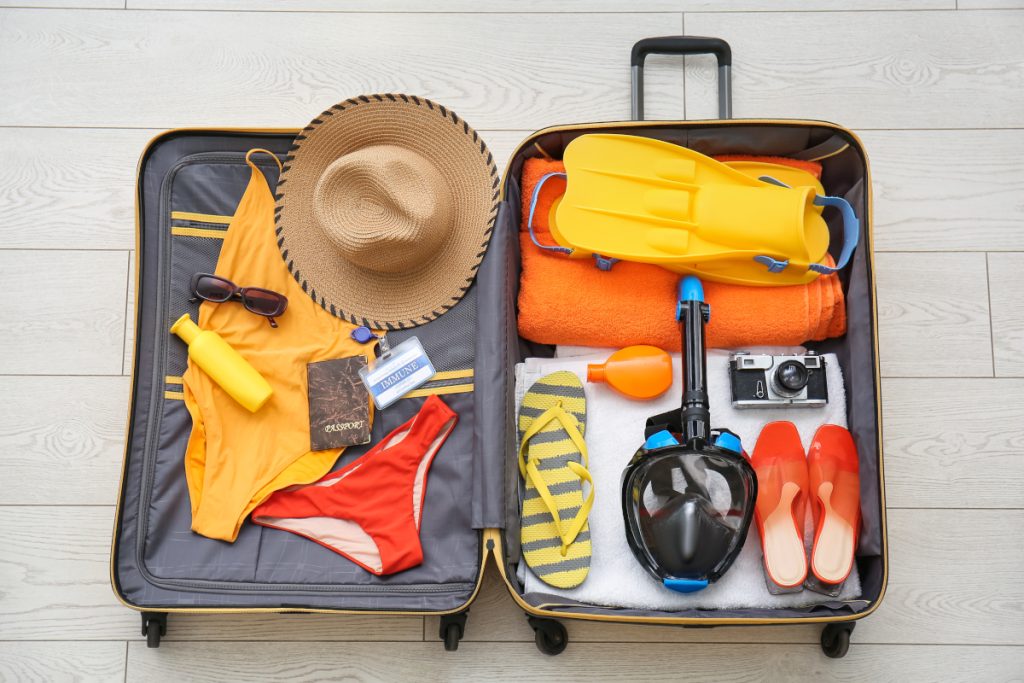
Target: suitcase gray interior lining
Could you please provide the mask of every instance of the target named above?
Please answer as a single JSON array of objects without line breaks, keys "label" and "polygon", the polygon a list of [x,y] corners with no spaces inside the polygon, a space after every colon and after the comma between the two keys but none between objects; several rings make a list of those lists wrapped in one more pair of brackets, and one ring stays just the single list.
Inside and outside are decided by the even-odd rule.
[{"label": "suitcase gray interior lining", "polygon": [[[444,394],[441,398],[459,414],[459,423],[431,465],[420,533],[425,555],[423,565],[390,577],[376,577],[343,557],[294,534],[245,523],[235,543],[207,539],[190,531],[191,516],[182,460],[192,422],[182,400],[164,396],[181,388],[164,382],[185,372],[187,358],[185,346],[166,332],[171,322],[184,312],[197,316],[198,305],[189,302],[188,284],[194,272],[213,272],[222,240],[209,236],[227,228],[215,217],[232,215],[251,175],[243,159],[248,148],[265,147],[283,157],[292,141],[291,135],[182,132],[166,134],[149,147],[140,169],[139,317],[137,321],[132,416],[115,548],[115,578],[120,595],[130,604],[142,607],[290,607],[414,611],[448,611],[464,605],[474,593],[482,567],[481,530],[484,526],[483,487],[474,481],[485,474],[473,454],[479,451],[477,417],[482,397],[473,392]],[[436,321],[414,330],[439,371],[473,368],[478,355],[476,334],[477,292],[473,287],[463,301]],[[372,444],[416,413],[426,398],[412,398],[376,413]],[[275,163],[255,157],[273,188],[278,175]],[[347,449],[335,467],[345,465],[370,446]],[[215,215],[211,217],[171,219],[171,211]],[[443,379],[426,387],[448,387],[454,382]],[[392,345],[411,334],[392,334]]]},{"label": "suitcase gray interior lining", "polygon": [[[849,147],[823,161],[823,183],[828,193],[846,197],[861,218],[861,239],[850,266],[840,275],[847,298],[848,332],[844,337],[806,345],[822,353],[836,353],[842,364],[846,386],[849,426],[859,450],[863,525],[856,557],[862,585],[862,600],[821,604],[806,608],[781,609],[654,611],[609,608],[584,604],[559,596],[539,592],[522,595],[529,604],[555,611],[609,615],[672,618],[783,618],[848,615],[866,610],[882,593],[885,570],[883,558],[883,517],[879,482],[880,430],[877,413],[878,391],[876,387],[872,275],[868,255],[871,249],[866,186],[868,180],[866,155],[854,139],[842,136]],[[647,125],[616,128],[614,124],[593,124],[603,132],[643,135],[673,142],[707,154],[745,154],[795,156],[838,135],[834,128],[804,124],[736,124],[692,123],[667,125],[654,123]],[[500,226],[491,247],[492,252],[503,248],[507,253],[502,261],[511,272],[514,290],[506,301],[505,323],[510,346],[518,351],[507,371],[527,356],[552,356],[553,348],[518,338],[515,320],[515,306],[519,272],[518,237],[521,215],[519,179],[525,159],[541,155],[538,147],[557,159],[571,139],[594,130],[576,129],[540,133],[524,141],[511,161],[505,179],[505,199]],[[520,557],[515,433],[510,424],[506,433],[504,550],[507,573],[515,589],[522,594],[514,572]],[[837,238],[838,217],[826,212],[835,245],[841,243]],[[513,380],[506,379],[506,402],[511,413]]]}]

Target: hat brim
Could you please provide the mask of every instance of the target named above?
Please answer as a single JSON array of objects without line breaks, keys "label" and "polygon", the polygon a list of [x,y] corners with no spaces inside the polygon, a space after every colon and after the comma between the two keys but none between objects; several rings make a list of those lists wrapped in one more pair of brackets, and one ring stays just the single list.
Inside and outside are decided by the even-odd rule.
[{"label": "hat brim", "polygon": [[[309,296],[334,316],[376,329],[402,329],[427,323],[451,308],[465,295],[485,254],[497,215],[499,177],[491,154],[478,134],[452,111],[424,98],[394,94],[378,94],[349,99],[325,111],[296,137],[277,188],[275,215],[278,243],[289,270]],[[393,145],[410,149],[432,162],[453,194],[454,210],[445,244],[413,272],[389,273],[365,269],[341,257],[315,220],[313,199],[318,180],[333,161],[347,154],[370,145]]]}]

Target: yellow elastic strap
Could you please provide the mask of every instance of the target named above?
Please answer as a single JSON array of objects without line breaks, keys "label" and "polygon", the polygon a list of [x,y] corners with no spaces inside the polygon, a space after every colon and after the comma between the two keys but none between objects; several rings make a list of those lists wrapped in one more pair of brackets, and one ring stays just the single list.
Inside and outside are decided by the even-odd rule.
[{"label": "yellow elastic strap", "polygon": [[564,557],[568,547],[574,541],[586,522],[593,504],[594,494],[593,479],[586,467],[576,462],[567,462],[568,468],[582,480],[590,484],[589,494],[567,529],[563,531],[560,517],[557,506],[534,460],[527,461],[525,456],[531,438],[553,420],[558,420],[578,450],[584,463],[588,463],[588,456],[585,441],[578,427],[578,422],[574,416],[564,410],[558,402],[535,419],[523,436],[519,451],[519,467],[524,480],[528,480],[533,484],[552,517],[562,544],[562,553]]},{"label": "yellow elastic strap", "polygon": [[430,380],[432,382],[443,380],[474,377],[474,369],[470,368],[468,369],[436,372]]},{"label": "yellow elastic strap", "polygon": [[226,225],[230,223],[232,216],[208,214],[182,211],[172,211],[170,215],[172,220],[179,220],[201,222],[207,223],[222,224]]},{"label": "yellow elastic strap", "polygon": [[270,156],[278,166],[280,172],[283,172],[283,166],[281,161],[274,153],[262,148],[253,148],[246,153],[245,160],[249,166],[255,169],[255,165],[250,158],[253,153],[264,153]]},{"label": "yellow elastic strap", "polygon": [[199,237],[217,239],[225,239],[228,231],[224,230],[206,229],[172,226],[171,231],[171,235],[184,236]]},{"label": "yellow elastic strap", "polygon": [[401,397],[402,399],[406,399],[434,395],[442,395],[466,393],[474,391],[475,384],[462,384],[412,390]]},{"label": "yellow elastic strap", "polygon": [[829,158],[837,155],[847,150],[850,146],[849,144],[845,144],[838,149],[820,156],[809,159],[806,161],[819,162]]}]

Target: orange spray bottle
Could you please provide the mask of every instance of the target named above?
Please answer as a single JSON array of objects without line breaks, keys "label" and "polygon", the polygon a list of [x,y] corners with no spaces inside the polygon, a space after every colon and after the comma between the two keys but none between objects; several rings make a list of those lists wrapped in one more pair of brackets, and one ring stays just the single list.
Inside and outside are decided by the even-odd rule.
[{"label": "orange spray bottle", "polygon": [[641,400],[648,400],[658,397],[670,388],[673,380],[671,356],[662,349],[647,345],[633,345],[615,352],[602,364],[588,364],[587,376],[588,382],[605,382],[615,390],[630,398]]}]

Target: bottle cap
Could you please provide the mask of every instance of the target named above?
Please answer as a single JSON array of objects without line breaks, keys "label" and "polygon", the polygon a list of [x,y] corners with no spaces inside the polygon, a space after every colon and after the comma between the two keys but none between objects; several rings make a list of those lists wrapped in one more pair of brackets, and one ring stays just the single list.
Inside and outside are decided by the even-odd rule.
[{"label": "bottle cap", "polygon": [[193,340],[197,337],[201,330],[191,319],[190,314],[186,313],[177,319],[170,329],[170,333],[178,335],[186,344],[191,344]]},{"label": "bottle cap", "polygon": [[602,382],[606,381],[606,368],[605,364],[588,364],[587,369],[587,382]]}]

